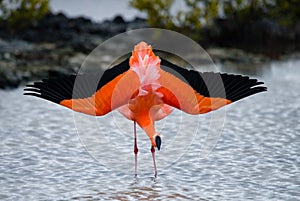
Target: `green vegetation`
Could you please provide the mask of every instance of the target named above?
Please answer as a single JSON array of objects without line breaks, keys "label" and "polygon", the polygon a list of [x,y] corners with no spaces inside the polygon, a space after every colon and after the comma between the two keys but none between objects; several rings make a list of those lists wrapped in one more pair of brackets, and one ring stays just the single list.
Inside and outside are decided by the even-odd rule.
[{"label": "green vegetation", "polygon": [[[206,24],[211,22],[211,20],[217,16],[218,12],[218,0],[203,1],[199,0],[184,0],[187,9],[178,11],[176,14],[171,14],[171,7],[175,0],[132,0],[130,3],[131,6],[141,11],[146,13],[148,17],[147,19],[150,26],[170,29],[183,32],[188,35],[193,34],[189,31],[196,31],[200,30],[203,25],[203,20]],[[198,6],[201,4],[203,6]]]},{"label": "green vegetation", "polygon": [[[171,29],[175,30],[190,36],[192,32],[199,37],[199,33],[204,26],[208,27],[212,25],[215,19],[219,17],[234,21],[235,26],[241,26],[265,17],[278,22],[280,25],[288,27],[294,26],[300,18],[300,0],[294,0],[285,1],[281,0],[226,0],[222,1],[212,0],[183,0],[187,8],[176,13],[171,13],[170,11],[175,0],[131,0],[130,5],[138,10],[146,13],[148,22],[150,26]],[[198,39],[192,36],[196,40]]]},{"label": "green vegetation", "polygon": [[229,0],[224,2],[223,10],[224,8],[225,17],[235,20],[239,23],[250,22],[257,19],[265,17],[276,21],[283,26],[290,27],[296,25],[296,24],[300,18],[300,0],[290,0],[286,1],[280,0],[239,0]]},{"label": "green vegetation", "polygon": [[40,19],[46,15],[49,11],[49,0],[0,0],[0,20],[6,20],[8,23],[11,29],[16,30],[18,30],[26,27],[34,23],[35,21]]},{"label": "green vegetation", "polygon": [[282,26],[286,26],[290,27],[296,25],[297,21],[298,23],[300,19],[300,1],[298,0],[290,0],[286,1],[280,0],[273,0],[274,3],[270,5],[269,5],[268,9],[270,17],[271,17],[279,22]]}]

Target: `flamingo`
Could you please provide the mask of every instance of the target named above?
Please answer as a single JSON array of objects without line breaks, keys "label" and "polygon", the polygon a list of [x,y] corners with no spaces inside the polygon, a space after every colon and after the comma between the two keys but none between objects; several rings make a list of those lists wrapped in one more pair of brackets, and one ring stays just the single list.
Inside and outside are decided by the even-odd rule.
[{"label": "flamingo", "polygon": [[[154,170],[154,176],[157,177],[157,171],[155,157],[155,148],[160,151],[162,142],[160,135],[155,129],[154,122],[162,119],[169,115],[175,108],[189,114],[203,114],[217,109],[254,94],[267,91],[266,87],[256,79],[252,79],[246,76],[211,72],[200,72],[193,70],[188,70],[157,56],[151,46],[142,41],[135,46],[130,57],[111,68],[106,70],[101,78],[97,75],[87,74],[68,75],[57,78],[49,78],[26,85],[24,91],[24,95],[29,95],[39,97],[84,114],[96,116],[102,116],[114,110],[118,111],[126,118],[133,121],[134,133],[135,175],[137,177],[137,159],[138,151],[136,129],[136,124],[142,128],[148,136],[151,143],[151,148]],[[98,76],[97,89],[91,89],[89,82]],[[74,87],[76,80],[80,80],[78,87]],[[218,78],[221,82],[217,83]]]}]

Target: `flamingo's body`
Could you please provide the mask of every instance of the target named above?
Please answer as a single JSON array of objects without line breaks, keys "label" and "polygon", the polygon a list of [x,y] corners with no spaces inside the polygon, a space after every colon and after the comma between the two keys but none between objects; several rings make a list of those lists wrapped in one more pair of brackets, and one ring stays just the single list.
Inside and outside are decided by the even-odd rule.
[{"label": "flamingo's body", "polygon": [[[126,117],[139,125],[146,133],[151,141],[151,151],[152,151],[156,176],[156,168],[154,156],[154,147],[160,149],[161,139],[154,129],[154,122],[163,118],[170,114],[175,107],[189,114],[197,114],[206,113],[231,103],[235,101],[259,92],[266,91],[266,87],[256,85],[264,84],[263,83],[245,76],[214,73],[200,73],[196,71],[190,71],[179,67],[163,59],[161,59],[153,53],[152,48],[144,42],[141,42],[135,46],[132,56],[114,67],[105,71],[97,86],[97,90],[89,89],[85,83],[89,81],[92,75],[86,75],[68,76],[61,78],[47,79],[40,82],[36,82],[32,85],[27,86],[25,95],[32,95],[46,99],[64,106],[76,111],[91,115],[101,116],[111,111],[116,109]],[[172,74],[161,68],[161,63],[177,73],[178,74]],[[134,129],[135,145],[134,150],[136,162],[137,160],[136,128]],[[81,80],[82,85],[78,85],[80,89],[73,88],[75,84],[75,78]],[[219,78],[223,83],[223,87],[216,84]],[[208,81],[214,86],[209,88],[206,85]]]}]

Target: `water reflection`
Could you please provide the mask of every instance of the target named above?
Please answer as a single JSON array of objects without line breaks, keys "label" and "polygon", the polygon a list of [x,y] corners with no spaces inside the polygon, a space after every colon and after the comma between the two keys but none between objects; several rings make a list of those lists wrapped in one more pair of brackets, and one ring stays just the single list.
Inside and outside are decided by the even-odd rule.
[{"label": "water reflection", "polygon": [[[116,190],[117,186],[116,185],[112,186],[108,186],[106,190],[97,191],[92,194],[76,197],[71,198],[77,200],[88,199],[123,200],[193,200],[206,201],[206,199],[202,199],[196,192],[193,193],[187,186],[183,191],[179,188],[174,185],[175,180],[171,181],[161,176],[159,178],[155,178],[147,176],[146,178],[145,176],[141,178],[132,178],[127,180],[125,188],[124,187]],[[112,191],[110,190],[115,189]]]}]

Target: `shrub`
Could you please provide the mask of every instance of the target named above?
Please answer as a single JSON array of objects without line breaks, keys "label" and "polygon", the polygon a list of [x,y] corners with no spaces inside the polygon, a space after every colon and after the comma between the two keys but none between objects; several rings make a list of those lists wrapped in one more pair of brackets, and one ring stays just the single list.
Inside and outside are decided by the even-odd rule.
[{"label": "shrub", "polygon": [[0,3],[0,19],[8,22],[10,28],[14,30],[18,30],[24,28],[29,25],[32,24],[46,15],[49,11],[49,0],[1,0]]},{"label": "shrub", "polygon": [[199,32],[204,24],[207,25],[211,24],[213,18],[217,17],[218,11],[218,1],[216,0],[203,1],[199,0],[183,0],[186,6],[186,10],[180,10],[176,13],[172,14],[170,11],[173,4],[175,0],[131,0],[130,5],[138,10],[147,14],[147,19],[150,26],[154,27],[165,28],[175,30],[185,34],[197,40],[199,36]]},{"label": "shrub", "polygon": [[198,34],[203,26],[208,26],[213,25],[214,19],[218,17],[228,19],[235,22],[235,26],[244,26],[257,20],[265,17],[276,21],[283,26],[294,26],[299,22],[300,16],[300,0],[294,0],[287,1],[279,0],[226,0],[222,1],[212,0],[184,0],[186,7],[185,9],[172,14],[170,11],[175,0],[131,0],[130,5],[138,10],[146,13],[148,22],[150,26],[171,29],[178,31],[191,37],[196,40],[199,39],[194,37],[200,35]]}]

